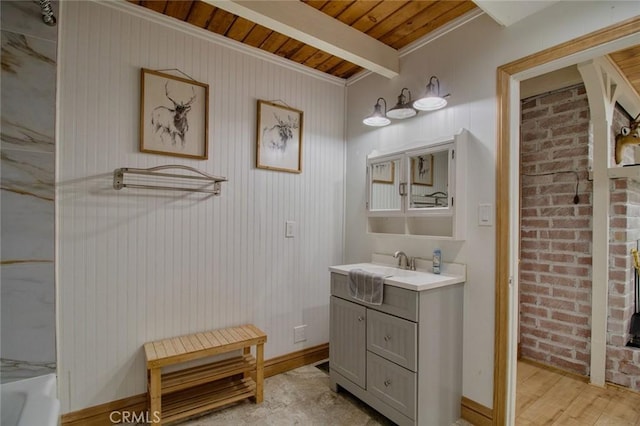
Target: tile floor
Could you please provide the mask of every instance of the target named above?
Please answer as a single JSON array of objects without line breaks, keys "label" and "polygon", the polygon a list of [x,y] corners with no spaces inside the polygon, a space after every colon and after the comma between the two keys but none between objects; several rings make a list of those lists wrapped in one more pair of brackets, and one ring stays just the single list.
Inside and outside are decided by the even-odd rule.
[{"label": "tile floor", "polygon": [[[394,424],[346,392],[335,393],[329,389],[329,377],[326,369],[310,365],[265,379],[264,402],[258,405],[245,401],[207,415],[186,421],[181,425],[190,426],[198,426],[231,425],[235,426],[252,425],[272,425],[282,426],[287,425],[322,426],[326,425],[337,426],[372,426],[379,425],[390,426]],[[470,424],[461,420],[456,425],[469,426]]]}]

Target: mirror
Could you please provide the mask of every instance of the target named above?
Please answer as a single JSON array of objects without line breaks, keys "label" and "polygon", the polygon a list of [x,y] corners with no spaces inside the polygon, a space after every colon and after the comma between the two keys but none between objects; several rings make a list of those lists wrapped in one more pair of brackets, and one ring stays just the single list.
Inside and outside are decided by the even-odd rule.
[{"label": "mirror", "polygon": [[433,151],[409,156],[409,165],[410,173],[409,177],[410,189],[410,209],[422,209],[445,208],[449,208],[449,148],[441,151]]},{"label": "mirror", "polygon": [[386,211],[401,210],[401,198],[399,193],[400,177],[400,159],[388,159],[370,163],[369,170],[371,186],[369,201],[369,210],[374,211]]}]

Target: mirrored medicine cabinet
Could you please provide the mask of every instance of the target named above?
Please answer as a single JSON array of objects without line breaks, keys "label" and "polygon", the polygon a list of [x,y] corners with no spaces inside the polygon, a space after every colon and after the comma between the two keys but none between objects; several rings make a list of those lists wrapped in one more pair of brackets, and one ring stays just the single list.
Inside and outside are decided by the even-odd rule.
[{"label": "mirrored medicine cabinet", "polygon": [[413,144],[400,150],[389,152],[373,152],[367,158],[367,177],[368,189],[367,193],[368,229],[370,233],[416,235],[448,239],[464,239],[465,187],[466,138],[467,133],[464,129],[458,133],[446,138]]}]

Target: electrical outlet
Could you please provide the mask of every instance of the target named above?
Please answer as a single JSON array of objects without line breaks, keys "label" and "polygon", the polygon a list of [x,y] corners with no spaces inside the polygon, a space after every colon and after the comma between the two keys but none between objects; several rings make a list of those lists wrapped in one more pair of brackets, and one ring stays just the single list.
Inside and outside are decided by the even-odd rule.
[{"label": "electrical outlet", "polygon": [[303,342],[307,340],[306,335],[306,329],[307,325],[302,325],[300,326],[294,327],[294,343],[298,343]]},{"label": "electrical outlet", "polygon": [[286,221],[285,224],[285,237],[288,238],[294,238],[296,233],[296,222],[294,221]]}]

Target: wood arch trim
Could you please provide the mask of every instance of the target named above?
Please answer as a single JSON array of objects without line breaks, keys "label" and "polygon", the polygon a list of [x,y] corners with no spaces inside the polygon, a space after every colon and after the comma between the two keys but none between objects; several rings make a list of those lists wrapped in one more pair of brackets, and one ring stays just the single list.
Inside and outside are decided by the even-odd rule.
[{"label": "wood arch trim", "polygon": [[513,75],[570,55],[640,32],[640,15],[632,18],[544,50],[498,67],[497,72],[497,116],[496,189],[496,259],[494,357],[493,425],[506,425],[507,379],[508,352],[509,342],[508,328],[509,288],[509,247],[511,236],[509,232],[509,181],[511,141],[510,136],[510,83]]}]

